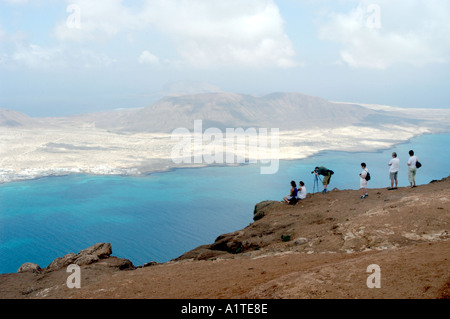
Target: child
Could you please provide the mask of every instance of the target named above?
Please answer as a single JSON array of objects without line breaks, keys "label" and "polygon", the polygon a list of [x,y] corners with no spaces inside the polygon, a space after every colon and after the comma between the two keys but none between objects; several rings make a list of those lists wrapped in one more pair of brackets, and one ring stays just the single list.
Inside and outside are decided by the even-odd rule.
[{"label": "child", "polygon": [[361,199],[366,199],[364,198],[368,197],[367,189],[367,185],[368,181],[366,179],[367,174],[369,173],[367,168],[366,167],[366,163],[361,163],[361,166],[363,170],[361,174],[359,174],[360,176],[360,189],[362,189],[363,193],[363,194],[361,197]]}]

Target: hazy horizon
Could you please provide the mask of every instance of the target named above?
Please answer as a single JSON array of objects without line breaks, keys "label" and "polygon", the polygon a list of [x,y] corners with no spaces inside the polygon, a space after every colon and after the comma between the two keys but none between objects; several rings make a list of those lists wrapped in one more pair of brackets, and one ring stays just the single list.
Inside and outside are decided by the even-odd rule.
[{"label": "hazy horizon", "polygon": [[238,94],[259,95],[277,92],[296,92],[340,102],[388,105],[407,108],[449,108],[450,52],[450,2],[443,0],[401,0],[397,1],[377,0],[318,1],[302,0],[233,0],[229,1],[173,0],[134,1],[114,0],[59,0],[1,0],[0,5],[0,108],[19,111],[33,117],[62,116],[123,108],[147,107],[167,94],[225,91]]}]

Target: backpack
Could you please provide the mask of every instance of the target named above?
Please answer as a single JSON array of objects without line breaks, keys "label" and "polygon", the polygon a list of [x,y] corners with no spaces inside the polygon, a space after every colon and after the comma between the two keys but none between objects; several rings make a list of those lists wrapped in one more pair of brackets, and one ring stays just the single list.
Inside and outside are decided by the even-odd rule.
[{"label": "backpack", "polygon": [[371,179],[370,173],[367,171],[367,173],[365,177],[365,180],[368,181]]}]

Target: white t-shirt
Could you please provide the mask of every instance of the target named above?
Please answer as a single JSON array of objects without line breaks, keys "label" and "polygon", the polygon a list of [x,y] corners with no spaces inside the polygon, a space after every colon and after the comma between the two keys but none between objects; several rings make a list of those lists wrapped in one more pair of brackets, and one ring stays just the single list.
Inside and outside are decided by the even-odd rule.
[{"label": "white t-shirt", "polygon": [[364,169],[361,174],[360,185],[361,188],[365,188],[366,187],[368,182],[365,178],[368,172],[368,170],[366,169]]},{"label": "white t-shirt", "polygon": [[394,158],[389,162],[390,168],[390,172],[394,173],[398,171],[399,169],[399,158]]},{"label": "white t-shirt", "polygon": [[305,199],[307,194],[307,191],[305,186],[301,186],[301,190],[298,191],[297,198],[300,199]]},{"label": "white t-shirt", "polygon": [[411,157],[409,158],[407,164],[408,162],[408,167],[411,168],[416,168],[417,158],[414,154],[413,156],[409,156]]}]

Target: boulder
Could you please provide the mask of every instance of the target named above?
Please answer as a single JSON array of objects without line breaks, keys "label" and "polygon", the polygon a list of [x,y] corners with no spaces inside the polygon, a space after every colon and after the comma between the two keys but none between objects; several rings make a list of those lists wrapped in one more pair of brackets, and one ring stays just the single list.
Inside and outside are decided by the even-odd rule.
[{"label": "boulder", "polygon": [[194,260],[202,260],[215,259],[219,256],[223,255],[226,252],[217,250],[211,248],[211,245],[202,245],[186,253],[175,259],[174,260],[174,261],[187,260],[191,259]]},{"label": "boulder", "polygon": [[36,264],[32,263],[25,263],[18,269],[17,273],[39,273],[41,270],[40,266]]},{"label": "boulder", "polygon": [[253,216],[253,220],[256,221],[261,219],[266,215],[266,211],[273,206],[273,205],[278,203],[279,202],[269,201],[264,201],[255,205]]},{"label": "boulder", "polygon": [[73,264],[77,257],[77,254],[71,253],[69,254],[68,254],[63,257],[59,257],[54,260],[46,269],[48,271],[53,271],[58,270],[65,267],[70,266],[68,265]]},{"label": "boulder", "polygon": [[92,246],[81,251],[80,251],[78,255],[82,256],[83,255],[92,255],[97,257],[101,259],[109,257],[112,253],[112,248],[110,243],[99,243]]},{"label": "boulder", "polygon": [[99,261],[99,259],[97,256],[93,255],[89,255],[85,254],[87,255],[82,255],[77,258],[75,262],[75,264],[79,266],[88,265],[92,264]]},{"label": "boulder", "polygon": [[294,245],[303,245],[307,243],[308,243],[308,239],[306,238],[298,237],[300,238],[296,238],[294,241]]},{"label": "boulder", "polygon": [[159,263],[152,261],[150,262],[143,264],[145,265],[140,266],[140,268],[144,268],[158,265]]},{"label": "boulder", "polygon": [[80,266],[93,264],[99,261],[99,260],[109,258],[112,253],[112,248],[110,243],[99,243],[92,246],[81,251],[77,254],[73,253],[68,254],[63,257],[59,257],[54,260],[45,270],[48,272],[59,270],[63,268],[67,267],[72,264],[76,264]]},{"label": "boulder", "polygon": [[130,260],[123,258],[111,257],[107,259],[109,263],[109,267],[114,268],[116,268],[120,270],[131,270],[136,269],[136,268]]},{"label": "boulder", "polygon": [[131,270],[136,269],[136,268],[130,260],[122,258],[112,257],[108,257],[110,258],[102,259],[100,260],[93,265],[94,267],[101,268],[105,268],[123,270]]}]

